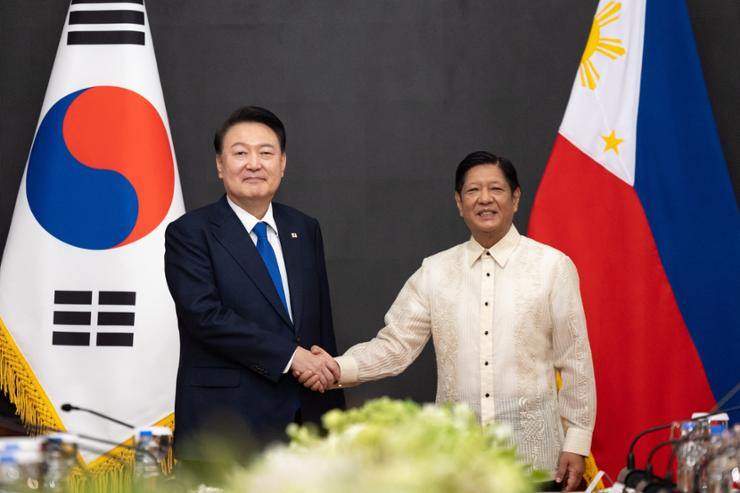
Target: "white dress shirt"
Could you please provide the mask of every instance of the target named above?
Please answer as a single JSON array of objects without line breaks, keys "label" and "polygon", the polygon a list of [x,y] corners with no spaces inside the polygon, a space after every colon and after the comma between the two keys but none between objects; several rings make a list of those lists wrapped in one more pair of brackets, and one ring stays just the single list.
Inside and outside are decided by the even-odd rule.
[{"label": "white dress shirt", "polygon": [[[595,418],[596,400],[592,362],[575,266],[563,253],[523,236],[512,226],[504,238],[487,250],[473,239],[425,259],[421,267],[409,278],[385,317],[385,326],[373,340],[353,346],[337,360],[341,367],[341,385],[349,385],[400,374],[417,357],[431,336],[434,342],[438,375],[436,402],[466,402],[484,423],[501,422],[511,425],[513,441],[521,458],[538,468],[554,472],[561,450],[588,456]],[[564,386],[557,394],[555,372],[560,369]]]},{"label": "white dress shirt", "polygon": [[[227,196],[227,202],[233,210],[256,246],[258,240],[257,235],[253,228],[260,222],[264,222],[268,224],[267,233],[267,238],[274,251],[280,274],[289,318],[293,321],[291,305],[290,293],[287,274],[281,245],[271,203],[262,219],[258,219],[239,206]],[[295,352],[282,372],[287,373],[292,364]]]},{"label": "white dress shirt", "polygon": [[268,224],[267,233],[267,238],[274,251],[277,261],[287,305],[288,314],[292,322],[292,314],[289,288],[288,283],[287,273],[277,228],[273,215],[272,203],[271,202],[263,218],[259,219],[255,217],[235,203],[227,196],[227,201],[245,228],[256,247],[258,239],[254,227],[260,222],[264,222]]}]

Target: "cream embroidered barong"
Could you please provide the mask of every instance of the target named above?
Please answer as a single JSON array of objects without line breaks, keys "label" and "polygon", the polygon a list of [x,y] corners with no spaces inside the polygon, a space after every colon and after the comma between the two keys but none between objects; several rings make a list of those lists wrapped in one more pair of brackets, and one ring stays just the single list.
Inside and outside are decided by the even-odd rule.
[{"label": "cream embroidered barong", "polygon": [[[434,342],[438,376],[436,402],[465,402],[477,413],[484,425],[493,421],[509,423],[520,457],[540,469],[555,471],[560,450],[588,455],[595,418],[596,402],[594,375],[576,268],[570,259],[561,252],[523,236],[512,226],[506,236],[489,249],[485,249],[473,239],[425,259],[420,268],[409,278],[385,317],[385,326],[372,341],[355,345],[337,360],[341,367],[341,384],[346,386],[399,374],[413,362],[431,336]],[[555,369],[561,370],[563,386],[560,392],[556,392]]]}]

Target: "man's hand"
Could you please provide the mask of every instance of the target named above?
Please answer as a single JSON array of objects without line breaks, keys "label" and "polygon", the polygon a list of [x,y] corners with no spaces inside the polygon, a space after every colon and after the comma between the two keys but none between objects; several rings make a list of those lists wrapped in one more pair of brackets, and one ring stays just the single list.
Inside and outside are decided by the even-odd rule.
[{"label": "man's hand", "polygon": [[574,453],[562,451],[560,455],[558,467],[555,481],[560,484],[565,480],[563,491],[574,491],[580,484],[582,480],[585,467],[585,457]]},{"label": "man's hand", "polygon": [[310,352],[301,347],[297,348],[291,367],[293,375],[306,387],[322,393],[335,383],[339,381],[340,374],[340,370],[339,366],[331,356],[318,346],[313,346]]},{"label": "man's hand", "polygon": [[[336,362],[330,354],[315,344],[311,349],[311,353],[315,355],[330,358],[336,369],[336,372],[332,371],[334,378],[324,390],[332,390],[340,387],[339,382],[341,375],[341,367]],[[311,388],[312,390],[317,391],[317,382],[314,374],[313,379],[310,374],[304,374],[297,377],[300,383],[304,384],[307,388]]]}]

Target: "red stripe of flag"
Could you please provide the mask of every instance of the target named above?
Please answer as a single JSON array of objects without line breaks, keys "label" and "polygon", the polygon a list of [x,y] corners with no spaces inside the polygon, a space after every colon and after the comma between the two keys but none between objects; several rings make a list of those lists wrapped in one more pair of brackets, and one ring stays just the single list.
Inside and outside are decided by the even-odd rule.
[{"label": "red stripe of flag", "polygon": [[[537,193],[529,226],[529,236],[566,252],[578,267],[594,363],[598,401],[597,420],[592,449],[597,465],[614,477],[625,464],[627,448],[632,437],[642,429],[711,408],[714,401],[701,361],[688,333],[661,263],[654,240],[635,190],[582,152],[562,136],[558,135],[551,157]],[[637,450],[637,465],[642,466],[650,446],[667,437],[660,435],[643,440]],[[655,460],[659,471],[663,471],[666,455]]]}]

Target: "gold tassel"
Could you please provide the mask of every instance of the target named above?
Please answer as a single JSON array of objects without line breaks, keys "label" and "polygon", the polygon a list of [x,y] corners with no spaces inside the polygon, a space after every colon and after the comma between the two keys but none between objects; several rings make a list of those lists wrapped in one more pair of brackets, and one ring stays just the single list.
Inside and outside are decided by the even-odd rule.
[{"label": "gold tassel", "polygon": [[[63,430],[63,424],[50,401],[1,318],[0,319],[0,389],[16,407],[16,414],[20,417],[23,424],[32,432],[43,432],[44,429]],[[70,493],[124,493],[132,490],[132,474],[135,455],[130,448],[133,443],[133,437],[85,466],[79,466],[70,473],[68,488]],[[162,469],[165,474],[170,474],[175,463],[171,448],[168,455],[162,462]],[[174,430],[174,412],[157,422],[153,426],[166,426]],[[78,461],[82,464],[82,460],[78,453]]]},{"label": "gold tassel", "polygon": [[[133,437],[107,453],[88,464],[84,471],[78,469],[73,475],[70,482],[70,493],[99,493],[124,493],[132,490],[133,468],[136,453],[130,448],[134,444]],[[162,461],[161,465],[163,474],[168,475],[173,471],[174,459],[171,447],[168,454]],[[174,412],[166,417],[154,424],[154,426],[164,426],[174,429]]]},{"label": "gold tassel", "polygon": [[40,429],[45,428],[62,429],[62,423],[58,415],[15,342],[0,317],[0,389],[16,407],[16,414],[20,416],[22,423],[30,428]]}]

